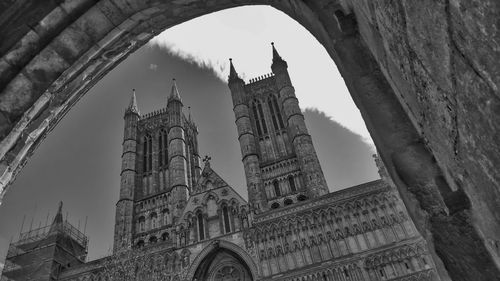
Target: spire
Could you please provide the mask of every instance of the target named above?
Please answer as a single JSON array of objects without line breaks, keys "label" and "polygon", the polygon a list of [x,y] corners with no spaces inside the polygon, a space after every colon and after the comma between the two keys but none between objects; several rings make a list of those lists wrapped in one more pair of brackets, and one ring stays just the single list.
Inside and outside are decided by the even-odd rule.
[{"label": "spire", "polygon": [[287,64],[285,60],[283,60],[281,56],[279,54],[274,45],[274,42],[271,42],[273,55],[271,69],[272,67],[274,73],[274,68],[278,66],[285,66],[285,68],[287,68]]},{"label": "spire", "polygon": [[62,225],[63,221],[63,217],[62,210],[63,202],[61,201],[60,200],[57,213],[55,216],[51,226],[50,231],[56,230],[59,225]]},{"label": "spire", "polygon": [[236,71],[232,62],[232,58],[229,59],[230,63],[230,71],[228,79],[229,83],[230,82],[237,80],[241,80],[238,75]]},{"label": "spire", "polygon": [[138,108],[136,96],[135,91],[135,89],[133,89],[133,94],[130,101],[129,105],[126,110],[126,113],[130,112],[135,114],[140,115],[139,109]]},{"label": "spire", "polygon": [[173,77],[173,82],[170,95],[168,99],[168,101],[174,100],[178,100],[178,101],[182,102],[177,86],[175,77],[174,79]]},{"label": "spire", "polygon": [[273,62],[277,61],[281,61],[283,60],[277,51],[274,45],[274,42],[271,42],[273,55]]}]

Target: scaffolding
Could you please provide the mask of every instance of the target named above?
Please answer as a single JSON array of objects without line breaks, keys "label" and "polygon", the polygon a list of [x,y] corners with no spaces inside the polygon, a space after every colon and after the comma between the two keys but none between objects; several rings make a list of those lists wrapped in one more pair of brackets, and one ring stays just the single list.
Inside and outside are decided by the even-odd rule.
[{"label": "scaffolding", "polygon": [[65,235],[76,241],[87,253],[88,247],[88,240],[87,236],[75,227],[65,220],[63,223],[49,225],[35,229],[20,233],[18,241],[10,243],[6,259],[8,259],[25,253],[32,249],[25,249],[27,245],[31,245],[37,241],[41,241],[49,237],[50,235],[59,234]]},{"label": "scaffolding", "polygon": [[25,263],[36,256],[35,252],[41,253],[45,248],[55,246],[65,249],[65,251],[73,253],[73,256],[81,262],[85,262],[88,249],[88,240],[87,236],[67,221],[60,221],[56,223],[24,232],[21,232],[17,241],[10,243],[0,281],[17,280],[16,278],[10,278],[24,270]]}]

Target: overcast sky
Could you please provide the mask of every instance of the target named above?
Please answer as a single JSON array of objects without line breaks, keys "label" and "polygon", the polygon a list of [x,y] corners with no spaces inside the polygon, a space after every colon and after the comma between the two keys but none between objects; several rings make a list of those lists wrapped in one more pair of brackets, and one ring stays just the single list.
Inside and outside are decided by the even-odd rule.
[{"label": "overcast sky", "polygon": [[212,158],[212,167],[245,198],[247,198],[244,175],[229,89],[226,83],[228,58],[232,57],[237,70],[246,80],[270,72],[271,56],[270,42],[274,41],[281,55],[288,63],[291,77],[324,171],[331,192],[378,178],[372,155],[374,151],[368,134],[358,111],[351,99],[343,81],[334,64],[320,44],[300,25],[282,13],[268,7],[242,7],[207,15],[167,30],[127,59],[100,81],[66,116],[48,136],[27,164],[7,193],[0,208],[0,262],[3,261],[11,237],[17,237],[25,214],[24,231],[30,228],[32,218],[34,228],[52,218],[60,200],[64,201],[64,210],[73,224],[83,230],[85,218],[88,217],[86,232],[90,239],[89,258],[94,259],[106,255],[112,246],[115,206],[118,197],[123,131],[123,112],[135,87],[141,114],[164,107],[171,87],[171,81],[175,76],[187,113],[187,106],[191,106],[191,113],[199,128],[199,142],[202,155],[209,154]]}]

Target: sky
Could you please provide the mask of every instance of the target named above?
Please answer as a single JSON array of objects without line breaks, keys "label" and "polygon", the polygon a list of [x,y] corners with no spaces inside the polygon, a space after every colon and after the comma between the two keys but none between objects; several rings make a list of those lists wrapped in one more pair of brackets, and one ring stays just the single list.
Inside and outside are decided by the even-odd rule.
[{"label": "sky", "polygon": [[334,191],[379,178],[372,156],[374,152],[372,141],[336,67],[323,48],[310,33],[286,15],[269,7],[244,7],[226,10],[201,17],[169,29],[133,54],[96,84],[61,121],[40,146],[7,192],[0,209],[0,265],[6,253],[10,239],[18,237],[25,216],[24,231],[50,222],[54,215],[59,201],[63,201],[65,217],[89,236],[90,242],[88,259],[92,260],[107,255],[112,247],[115,207],[118,198],[123,134],[123,114],[135,87],[140,113],[147,113],[164,107],[171,87],[171,79],[175,78],[187,112],[188,105],[199,130],[200,155],[210,155],[213,169],[246,199],[246,187],[230,94],[227,84],[228,58],[232,57],[237,71],[245,80],[271,72],[271,49],[270,42],[274,41],[279,52],[288,63],[290,74],[330,190]]}]

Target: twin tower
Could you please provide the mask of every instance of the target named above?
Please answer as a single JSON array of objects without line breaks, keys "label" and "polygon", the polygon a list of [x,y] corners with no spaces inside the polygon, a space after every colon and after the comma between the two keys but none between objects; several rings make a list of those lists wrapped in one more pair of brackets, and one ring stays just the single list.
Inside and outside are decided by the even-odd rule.
[{"label": "twin tower", "polygon": [[[287,63],[280,56],[273,45],[272,73],[246,83],[239,77],[231,61],[228,84],[231,91],[238,134],[246,178],[250,208],[257,214],[329,193],[328,188],[293,87],[287,69]],[[183,104],[175,80],[165,109],[141,116],[134,95],[125,113],[125,125],[123,147],[120,197],[116,207],[115,238],[114,244],[116,249],[128,247],[134,238],[137,211],[156,200],[165,201],[171,226],[175,226],[181,215],[190,193],[196,186],[201,173],[200,158],[197,139],[198,131],[190,116],[186,117],[183,112]]]},{"label": "twin tower", "polygon": [[252,208],[258,212],[262,212],[300,201],[320,196],[328,193],[328,188],[301,110],[287,69],[287,64],[278,53],[273,44],[272,48],[273,56],[271,68],[273,73],[252,80],[247,84],[240,78],[230,59],[230,72],[228,82],[232,97],[236,122],[247,184],[249,203]]}]

